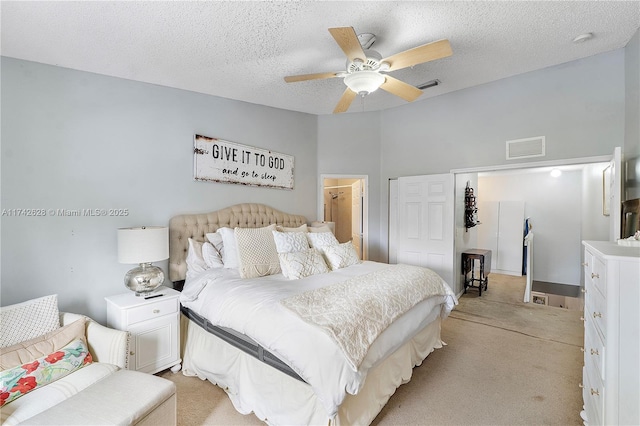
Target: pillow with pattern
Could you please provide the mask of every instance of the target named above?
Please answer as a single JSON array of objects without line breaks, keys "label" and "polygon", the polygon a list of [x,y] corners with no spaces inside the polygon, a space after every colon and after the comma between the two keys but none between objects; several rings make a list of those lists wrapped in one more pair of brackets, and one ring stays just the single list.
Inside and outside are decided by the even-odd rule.
[{"label": "pillow with pattern", "polygon": [[286,227],[278,225],[276,226],[276,230],[282,232],[307,232],[307,226],[308,225],[304,224],[298,227]]},{"label": "pillow with pattern", "polygon": [[305,251],[310,248],[306,236],[306,232],[285,232],[273,231],[272,230],[276,247],[278,253],[284,253],[301,251]]},{"label": "pillow with pattern", "polygon": [[307,277],[312,275],[329,272],[329,270],[321,254],[317,249],[312,248],[305,251],[282,253],[278,254],[282,271],[284,276],[290,279],[298,279]]},{"label": "pillow with pattern", "polygon": [[342,244],[329,246],[324,247],[324,254],[332,271],[360,263],[361,262],[354,246],[351,241]]},{"label": "pillow with pattern", "polygon": [[37,359],[30,363],[19,365],[10,369],[0,372],[0,406],[3,406],[37,388],[53,382],[75,371],[92,362],[92,357],[88,350],[86,343],[82,339],[78,339],[61,349],[46,356]]},{"label": "pillow with pattern", "polygon": [[7,347],[42,335],[60,328],[57,294],[30,300],[12,305],[4,306],[0,309],[0,347]]},{"label": "pillow with pattern", "polygon": [[[239,270],[241,278],[253,278],[276,274],[281,272],[277,251],[272,231],[276,229],[276,225],[273,224],[266,227],[258,228],[235,228],[235,233],[239,263]],[[226,240],[225,242],[225,252],[226,250]]]},{"label": "pillow with pattern", "polygon": [[322,232],[314,233],[310,232],[306,234],[310,247],[318,249],[322,254],[325,247],[333,245],[340,245],[333,233],[329,232]]}]

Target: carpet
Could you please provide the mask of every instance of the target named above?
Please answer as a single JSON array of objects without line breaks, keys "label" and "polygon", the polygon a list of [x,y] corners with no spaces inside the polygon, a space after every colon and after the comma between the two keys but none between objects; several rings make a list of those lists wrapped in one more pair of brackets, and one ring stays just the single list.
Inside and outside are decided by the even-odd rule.
[{"label": "carpet", "polygon": [[[459,304],[442,326],[442,338],[448,345],[429,355],[422,365],[415,368],[411,381],[398,389],[372,424],[381,426],[394,425],[582,425],[579,413],[582,407],[581,389],[583,328],[580,311],[522,303],[525,278],[491,274],[488,291],[478,297],[477,290],[471,289],[460,298]],[[206,381],[166,371],[159,374],[177,384],[179,425],[241,425],[264,424],[253,415],[241,415],[235,411],[224,391]]]}]

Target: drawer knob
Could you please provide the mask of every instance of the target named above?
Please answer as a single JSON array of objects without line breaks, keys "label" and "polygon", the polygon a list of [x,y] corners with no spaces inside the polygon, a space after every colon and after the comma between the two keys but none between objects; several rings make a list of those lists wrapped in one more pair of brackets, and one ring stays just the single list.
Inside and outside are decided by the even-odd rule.
[{"label": "drawer knob", "polygon": [[594,278],[599,278],[599,274],[595,273],[592,273],[591,276],[592,280]]},{"label": "drawer knob", "polygon": [[154,309],[153,312],[155,314],[160,313],[160,310],[158,309]]},{"label": "drawer knob", "polygon": [[580,387],[578,388],[584,388],[584,386],[581,382],[578,386]]},{"label": "drawer knob", "polygon": [[602,314],[599,312],[594,312],[593,315],[594,318],[602,318]]},{"label": "drawer knob", "polygon": [[582,350],[580,351],[584,353],[585,351],[586,350],[582,347],[579,349]]},{"label": "drawer knob", "polygon": [[583,294],[586,294],[587,292],[588,291],[584,288],[582,288],[581,291]]},{"label": "drawer knob", "polygon": [[135,352],[134,351],[130,351],[129,355],[132,356],[136,355],[135,354]]},{"label": "drawer knob", "polygon": [[582,265],[583,266],[587,267],[588,266],[588,262],[583,262]]},{"label": "drawer knob", "polygon": [[599,396],[599,391],[596,389],[591,388],[590,391],[591,395],[594,395]]},{"label": "drawer knob", "polygon": [[590,351],[591,355],[599,355],[599,353],[597,349],[593,349],[593,347]]},{"label": "drawer knob", "polygon": [[580,318],[581,321],[585,322],[585,318],[586,317],[582,316]]}]

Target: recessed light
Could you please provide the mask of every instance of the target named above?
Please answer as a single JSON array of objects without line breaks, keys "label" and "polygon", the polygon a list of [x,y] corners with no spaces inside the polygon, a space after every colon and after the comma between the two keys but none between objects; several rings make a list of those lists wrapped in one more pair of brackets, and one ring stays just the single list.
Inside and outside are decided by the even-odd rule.
[{"label": "recessed light", "polygon": [[584,33],[577,36],[573,39],[573,42],[576,43],[581,43],[591,39],[594,36],[593,33],[588,32],[590,33]]},{"label": "recessed light", "polygon": [[551,170],[550,175],[555,178],[560,177],[562,173],[561,170],[555,168]]}]

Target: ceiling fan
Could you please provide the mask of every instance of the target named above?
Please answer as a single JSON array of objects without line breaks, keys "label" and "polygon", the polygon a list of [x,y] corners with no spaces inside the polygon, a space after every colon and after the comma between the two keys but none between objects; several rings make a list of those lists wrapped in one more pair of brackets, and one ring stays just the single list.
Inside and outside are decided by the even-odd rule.
[{"label": "ceiling fan", "polygon": [[347,111],[356,95],[364,96],[380,88],[410,102],[418,98],[423,93],[420,89],[392,77],[385,73],[453,55],[449,42],[445,39],[425,44],[388,57],[384,58],[377,52],[368,48],[375,42],[375,36],[371,34],[356,35],[354,27],[341,27],[339,28],[330,28],[329,31],[347,57],[347,66],[345,71],[308,74],[284,77],[285,83],[342,77],[347,87],[333,112],[338,113]]}]

